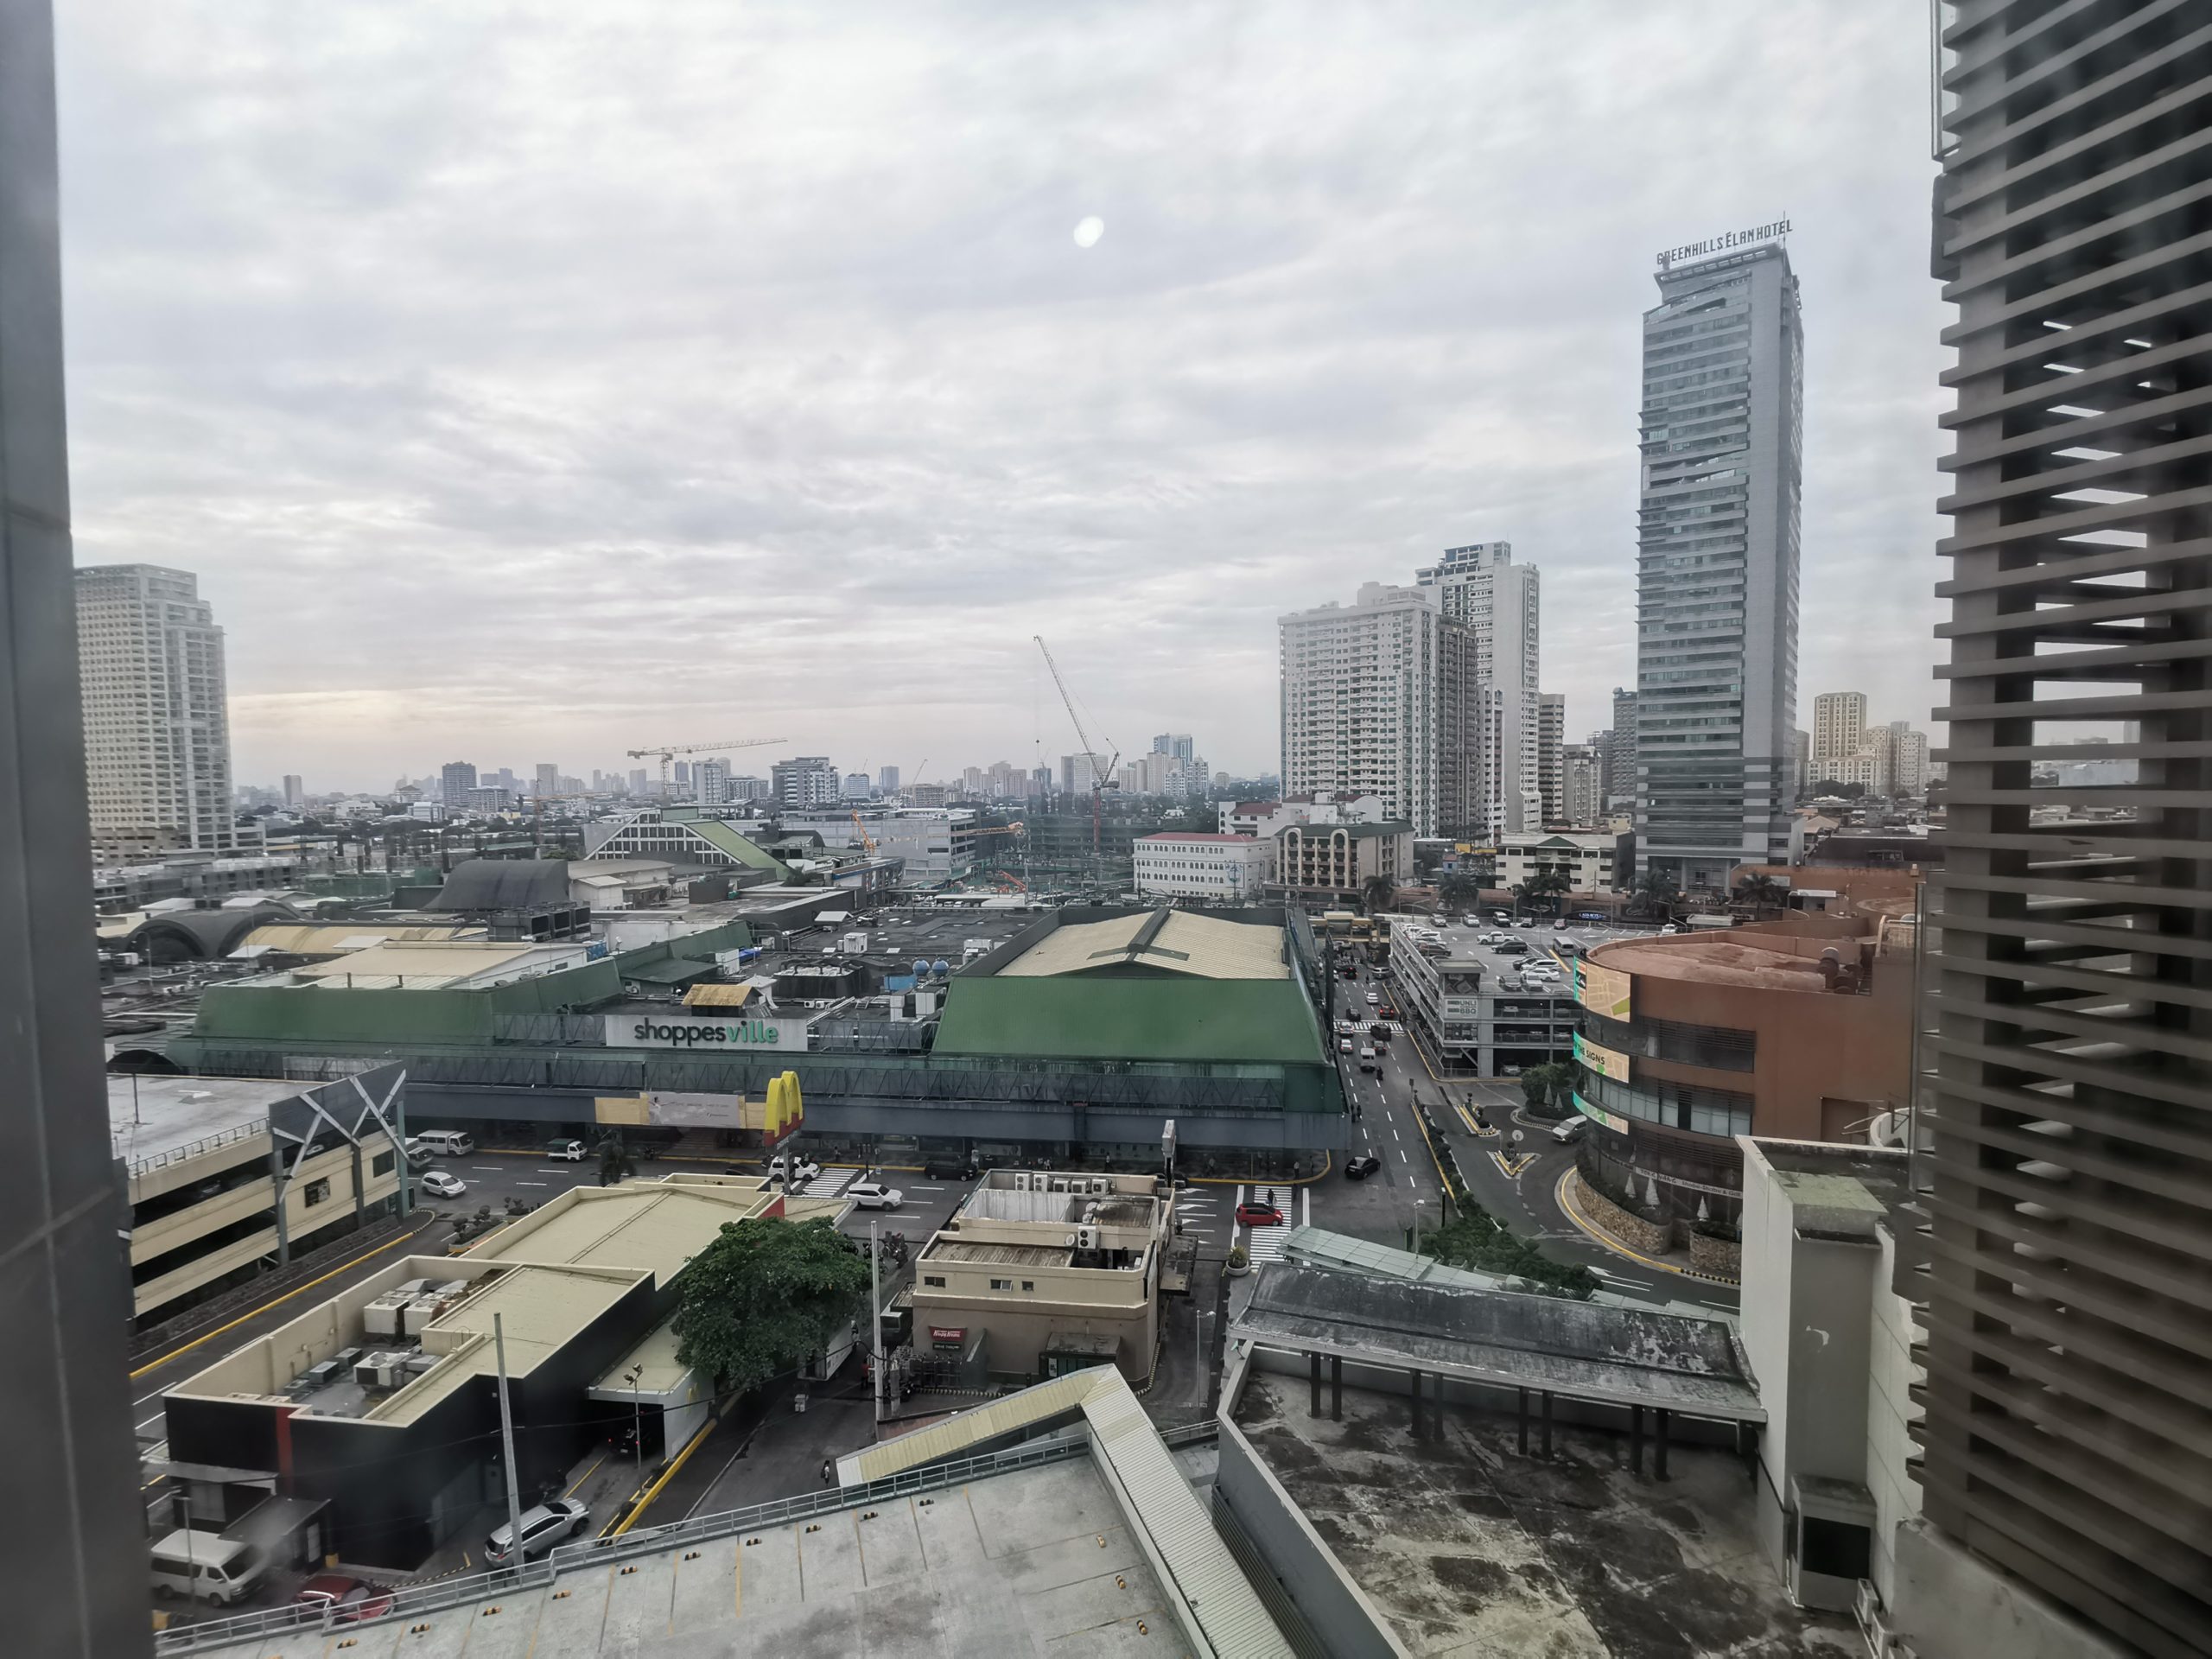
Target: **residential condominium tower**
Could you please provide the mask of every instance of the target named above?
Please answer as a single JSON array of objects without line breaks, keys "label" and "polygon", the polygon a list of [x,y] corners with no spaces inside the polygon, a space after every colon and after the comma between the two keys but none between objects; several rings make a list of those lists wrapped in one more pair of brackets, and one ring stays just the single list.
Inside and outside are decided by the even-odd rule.
[{"label": "residential condominium tower", "polygon": [[1541,810],[1543,825],[1566,821],[1562,765],[1566,723],[1564,694],[1541,693],[1537,704],[1537,757]]},{"label": "residential condominium tower", "polygon": [[189,572],[136,564],[79,568],[75,573],[77,630],[92,836],[97,856],[126,860],[176,849],[227,850],[236,848],[223,636]]},{"label": "residential condominium tower", "polygon": [[1473,638],[1476,678],[1483,688],[1486,705],[1480,713],[1479,776],[1474,782],[1484,822],[1465,826],[1491,836],[1538,828],[1542,815],[1538,734],[1540,600],[1539,572],[1535,566],[1513,564],[1510,543],[1501,541],[1448,549],[1435,564],[1416,570],[1416,585],[1433,590],[1445,616],[1466,624]]},{"label": "residential condominium tower", "polygon": [[1840,763],[1864,748],[1868,728],[1867,698],[1862,691],[1822,692],[1815,696],[1811,747],[1814,784],[1841,778]]},{"label": "residential condominium tower", "polygon": [[[1900,1578],[1931,1590],[1893,1611],[1923,1659],[1974,1650],[2175,1656],[2212,1653],[2212,296],[2204,206],[2212,197],[2212,22],[2204,6],[2124,0],[1966,0],[1942,10],[1942,170],[1936,187],[1934,253],[1957,359],[1942,379],[1956,395],[1938,594],[1948,600],[1948,820],[1927,899],[1933,949],[1923,964],[1917,1217],[1896,1280],[1923,1321],[1922,1529],[1898,1553]],[[2134,767],[2133,781],[2082,788],[2038,766],[2084,733],[2109,740],[2098,753]]]},{"label": "residential condominium tower", "polygon": [[1735,864],[1788,862],[1798,613],[1802,345],[1798,288],[1783,248],[1770,242],[1681,264],[1662,255],[1659,305],[1644,315],[1639,526],[1637,823],[1640,874],[1657,871],[1686,889],[1725,887]]},{"label": "residential condominium tower", "polygon": [[1411,823],[1417,836],[1468,832],[1478,817],[1478,685],[1473,630],[1438,608],[1433,594],[1420,588],[1367,583],[1350,607],[1331,604],[1279,619],[1283,792],[1287,798],[1324,791],[1379,797],[1389,817]]}]

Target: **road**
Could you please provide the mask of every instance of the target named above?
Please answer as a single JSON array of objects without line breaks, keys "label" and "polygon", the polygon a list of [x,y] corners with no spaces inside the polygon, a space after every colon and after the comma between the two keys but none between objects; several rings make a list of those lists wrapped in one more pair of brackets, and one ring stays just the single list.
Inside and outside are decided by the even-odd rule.
[{"label": "road", "polygon": [[[1401,1031],[1376,1052],[1381,1075],[1362,1074],[1353,1057],[1338,1057],[1347,1102],[1354,1112],[1351,1151],[1382,1160],[1378,1173],[1357,1183],[1343,1178],[1341,1164],[1310,1189],[1313,1224],[1404,1248],[1417,1213],[1424,1228],[1436,1223],[1442,1187],[1414,1101],[1416,1088],[1451,1147],[1475,1198],[1516,1234],[1536,1239],[1546,1255],[1561,1262],[1587,1266],[1611,1291],[1656,1303],[1678,1301],[1734,1313],[1738,1297],[1730,1287],[1640,1265],[1592,1243],[1559,1209],[1555,1194],[1559,1179],[1573,1164],[1573,1151],[1551,1141],[1548,1128],[1524,1128],[1511,1118],[1522,1098],[1518,1084],[1492,1081],[1440,1083],[1409,1033]],[[1456,1109],[1480,1107],[1498,1135],[1485,1138],[1474,1132]],[[1387,977],[1363,969],[1358,984],[1343,982],[1352,997],[1387,988]],[[1524,1136],[1516,1147],[1510,1138],[1516,1128]],[[1493,1154],[1514,1160],[1510,1173]],[[1246,1229],[1233,1242],[1249,1243]]]}]

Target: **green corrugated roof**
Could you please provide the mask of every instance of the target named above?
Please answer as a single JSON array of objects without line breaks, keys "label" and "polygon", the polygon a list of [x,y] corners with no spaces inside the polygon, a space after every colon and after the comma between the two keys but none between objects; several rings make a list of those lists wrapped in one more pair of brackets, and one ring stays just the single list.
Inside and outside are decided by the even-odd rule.
[{"label": "green corrugated roof", "polygon": [[622,969],[624,978],[636,982],[654,984],[684,985],[710,976],[716,971],[713,964],[671,957],[664,960]]},{"label": "green corrugated roof", "polygon": [[1235,1061],[1321,1065],[1327,1064],[1315,1022],[1297,980],[1232,981],[1076,976],[1071,977],[957,979],[950,988],[933,1050],[938,1053],[1090,1058]]},{"label": "green corrugated roof", "polygon": [[712,845],[749,867],[782,875],[789,874],[787,866],[738,830],[722,820],[712,818],[687,818],[664,812],[662,823],[680,823]]}]

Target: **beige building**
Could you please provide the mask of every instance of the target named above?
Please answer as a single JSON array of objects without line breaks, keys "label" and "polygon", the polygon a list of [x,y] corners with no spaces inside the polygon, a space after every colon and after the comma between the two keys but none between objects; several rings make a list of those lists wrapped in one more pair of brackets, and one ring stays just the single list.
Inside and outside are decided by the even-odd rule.
[{"label": "beige building", "polygon": [[1509,888],[1527,882],[1539,874],[1556,873],[1567,876],[1574,893],[1600,893],[1612,890],[1616,885],[1615,862],[1619,837],[1610,832],[1556,832],[1503,837],[1498,844],[1497,880]]},{"label": "beige building", "polygon": [[1160,1261],[1173,1227],[1173,1198],[1150,1176],[996,1170],[985,1174],[955,1217],[925,1246],[915,1265],[912,1342],[918,1351],[963,1356],[982,1337],[990,1375],[1036,1379],[1110,1362],[1134,1382],[1149,1380],[1157,1357]]},{"label": "beige building", "polygon": [[1863,692],[1846,691],[1818,694],[1815,699],[1815,715],[1811,745],[1812,782],[1844,781],[1844,774],[1838,769],[1846,760],[1865,748],[1867,733],[1867,698]]},{"label": "beige building", "polygon": [[1381,823],[1289,827],[1277,836],[1274,887],[1290,894],[1312,894],[1360,903],[1364,881],[1379,874],[1402,885],[1413,880],[1414,827],[1402,820]]},{"label": "beige building", "polygon": [[395,1067],[387,1079],[367,1075],[363,1095],[347,1083],[302,1089],[297,1083],[225,1077],[111,1076],[108,1078],[111,1151],[122,1168],[130,1213],[129,1247],[136,1317],[142,1325],[156,1323],[400,1208],[400,1156],[391,1118],[378,1116],[401,1075]]},{"label": "beige building", "polygon": [[136,564],[81,568],[75,572],[77,626],[91,832],[97,858],[123,861],[178,849],[229,850],[238,846],[232,800],[223,634],[189,572]]}]

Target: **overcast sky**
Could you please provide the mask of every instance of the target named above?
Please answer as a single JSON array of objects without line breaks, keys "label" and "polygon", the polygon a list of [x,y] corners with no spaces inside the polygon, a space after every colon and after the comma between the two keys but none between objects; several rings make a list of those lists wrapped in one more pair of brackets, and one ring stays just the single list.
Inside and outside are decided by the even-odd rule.
[{"label": "overcast sky", "polygon": [[1077,747],[1030,636],[1043,633],[1107,739],[1127,753],[1185,729],[1217,769],[1275,766],[1275,620],[1471,540],[1505,539],[1543,571],[1543,685],[1567,693],[1571,738],[1607,723],[1611,686],[1632,683],[1638,338],[1657,249],[1789,215],[1808,336],[1800,725],[1819,690],[1866,689],[1877,718],[1924,718],[1932,701],[1942,307],[1929,277],[1924,0],[1451,0],[1435,6],[485,4],[465,0],[110,0],[59,17],[70,411],[79,562],[149,561],[194,570],[226,632],[237,779],[367,788],[457,759],[586,773],[650,742],[773,735],[849,768],[1034,762]]}]

